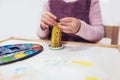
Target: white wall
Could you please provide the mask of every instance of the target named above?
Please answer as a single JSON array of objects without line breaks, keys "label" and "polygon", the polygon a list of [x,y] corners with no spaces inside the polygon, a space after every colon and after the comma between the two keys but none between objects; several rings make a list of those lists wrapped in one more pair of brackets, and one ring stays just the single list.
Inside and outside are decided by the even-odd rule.
[{"label": "white wall", "polygon": [[[0,40],[3,39],[4,39],[10,36],[20,37],[25,38],[23,37],[28,38],[39,38],[36,35],[36,31],[39,26],[40,22],[40,16],[43,4],[45,0],[0,0]],[[107,25],[120,25],[120,13],[119,9],[120,5],[119,6],[120,0],[100,0],[100,4],[102,13],[103,23]]]},{"label": "white wall", "polygon": [[119,9],[120,5],[118,4],[120,4],[120,0],[100,0],[101,9],[102,13],[103,21],[104,24],[115,25],[120,25],[120,13]]},{"label": "white wall", "polygon": [[46,0],[0,0],[0,39],[2,39],[6,38],[10,36],[30,38],[37,38],[36,33],[37,27],[39,27],[40,21],[40,16],[43,3]]},{"label": "white wall", "polygon": [[[120,26],[120,10],[119,9],[120,5],[118,4],[120,4],[120,0],[100,0],[100,3],[102,15],[103,23],[106,25],[113,25]],[[119,45],[120,43],[120,31],[119,33]]]}]

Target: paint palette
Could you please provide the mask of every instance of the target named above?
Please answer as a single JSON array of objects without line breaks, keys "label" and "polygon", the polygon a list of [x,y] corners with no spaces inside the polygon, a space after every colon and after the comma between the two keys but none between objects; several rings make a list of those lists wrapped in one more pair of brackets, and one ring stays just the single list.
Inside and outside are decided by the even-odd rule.
[{"label": "paint palette", "polygon": [[25,59],[26,59],[35,55],[43,51],[43,47],[39,44],[26,43],[24,44],[14,44],[8,45],[0,46],[0,65],[6,64],[18,61]]}]

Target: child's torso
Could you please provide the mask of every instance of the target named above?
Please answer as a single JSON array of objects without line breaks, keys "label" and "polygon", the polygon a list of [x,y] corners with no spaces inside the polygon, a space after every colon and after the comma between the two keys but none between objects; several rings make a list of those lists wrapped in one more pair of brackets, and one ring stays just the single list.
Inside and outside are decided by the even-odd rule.
[{"label": "child's torso", "polygon": [[[50,6],[50,10],[53,14],[57,16],[58,20],[59,19],[66,17],[74,17],[82,20],[89,24],[89,14],[90,4],[90,0],[74,0],[74,2],[66,2],[62,0],[50,0],[49,5]],[[70,1],[72,0],[68,0],[66,1]]]},{"label": "child's torso", "polygon": [[[66,1],[60,0],[50,0],[49,4],[51,13],[52,13],[57,16],[58,20],[65,17],[74,17],[84,21],[89,24],[89,12],[91,0],[64,0]],[[78,36],[74,35],[70,35],[63,33],[62,36],[62,40],[68,40],[77,41],[81,41],[81,38]]]}]

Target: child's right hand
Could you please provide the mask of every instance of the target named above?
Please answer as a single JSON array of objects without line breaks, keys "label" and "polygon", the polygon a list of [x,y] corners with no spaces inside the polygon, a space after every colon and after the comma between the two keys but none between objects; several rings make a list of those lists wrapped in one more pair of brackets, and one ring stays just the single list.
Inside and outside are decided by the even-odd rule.
[{"label": "child's right hand", "polygon": [[51,13],[50,12],[46,12],[42,15],[41,20],[40,26],[42,30],[48,29],[50,24],[52,26],[55,25],[56,21],[56,19],[57,17]]}]

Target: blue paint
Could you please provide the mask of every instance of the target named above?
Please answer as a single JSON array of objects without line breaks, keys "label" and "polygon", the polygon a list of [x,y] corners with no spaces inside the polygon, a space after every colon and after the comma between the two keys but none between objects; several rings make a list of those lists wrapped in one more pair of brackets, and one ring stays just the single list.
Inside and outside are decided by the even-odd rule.
[{"label": "blue paint", "polygon": [[3,46],[3,48],[10,48],[14,46],[12,45],[5,45],[7,46]]},{"label": "blue paint", "polygon": [[35,53],[35,50],[28,50],[24,52],[25,54],[29,55]]},{"label": "blue paint", "polygon": [[25,47],[31,47],[33,45],[31,44],[24,44]]}]

